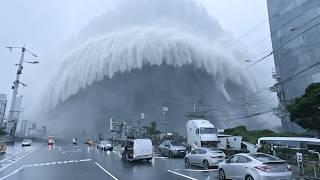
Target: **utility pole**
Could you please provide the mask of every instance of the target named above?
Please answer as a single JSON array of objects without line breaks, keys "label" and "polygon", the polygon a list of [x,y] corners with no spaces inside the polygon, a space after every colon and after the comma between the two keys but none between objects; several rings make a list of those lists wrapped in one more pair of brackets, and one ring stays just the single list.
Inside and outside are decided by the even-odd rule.
[{"label": "utility pole", "polygon": [[[9,119],[8,120],[13,123],[12,127],[10,131],[10,136],[14,137],[15,135],[18,119],[14,119],[15,108],[16,102],[16,97],[18,92],[19,84],[21,84],[24,86],[28,86],[20,81],[20,75],[22,74],[25,52],[27,52],[34,56],[34,57],[38,57],[37,55],[29,51],[24,46],[22,47],[7,47],[11,52],[13,48],[14,49],[21,49],[21,55],[19,63],[15,65],[18,67],[16,75],[16,79],[13,83],[12,89],[13,89],[12,99],[10,107],[9,115]],[[38,64],[39,62],[37,61],[33,61],[35,62],[26,62],[29,63],[34,64]]]},{"label": "utility pole", "polygon": [[166,111],[167,113],[169,109],[168,106],[168,102],[164,101],[162,103],[163,117],[163,121],[159,123],[163,125],[163,133],[166,134],[166,124],[168,124],[168,122],[166,122],[166,116],[165,118],[166,114]]}]

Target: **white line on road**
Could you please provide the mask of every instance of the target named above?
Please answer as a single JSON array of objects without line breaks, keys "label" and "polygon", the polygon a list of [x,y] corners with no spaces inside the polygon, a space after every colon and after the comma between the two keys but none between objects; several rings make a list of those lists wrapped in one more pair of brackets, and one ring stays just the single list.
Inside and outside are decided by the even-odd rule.
[{"label": "white line on road", "polygon": [[22,166],[9,174],[0,178],[0,180],[6,179],[7,178],[15,174],[21,170],[26,166],[24,165]]},{"label": "white line on road", "polygon": [[110,176],[115,180],[119,180],[118,179],[105,169],[99,164],[96,162],[95,163],[96,165]]},{"label": "white line on road", "polygon": [[152,157],[155,159],[168,159],[168,157]]},{"label": "white line on road", "polygon": [[61,152],[64,154],[67,153],[72,153],[81,152],[83,150],[79,149],[78,149],[76,150],[65,151]]},{"label": "white line on road", "polygon": [[206,172],[213,171],[217,171],[217,169],[208,169],[206,170],[202,169],[204,170],[196,169],[172,169],[175,171],[184,171],[199,172]]},{"label": "white line on road", "polygon": [[37,164],[39,163],[34,164],[24,165],[10,173],[11,174],[5,175],[7,176],[0,177],[0,180],[2,180],[8,178],[8,177],[13,175],[15,174],[24,168],[33,167],[47,166],[52,165],[60,164],[64,163],[67,164],[65,163],[80,162],[84,162],[91,161],[91,159],[85,159],[81,160],[78,160],[80,161],[74,160],[66,161],[60,162],[62,161],[54,162],[43,163]]},{"label": "white line on road", "polygon": [[197,179],[186,175],[170,170],[168,170],[168,172],[176,175],[184,177],[191,180],[199,180]]}]

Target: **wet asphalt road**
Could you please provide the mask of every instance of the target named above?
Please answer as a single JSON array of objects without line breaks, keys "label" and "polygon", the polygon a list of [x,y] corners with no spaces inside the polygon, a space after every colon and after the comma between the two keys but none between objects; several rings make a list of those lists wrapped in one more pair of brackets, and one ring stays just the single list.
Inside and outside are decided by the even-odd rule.
[{"label": "wet asphalt road", "polygon": [[8,146],[6,154],[0,156],[0,180],[4,179],[13,180],[69,180],[94,180],[98,179],[123,180],[139,180],[143,179],[150,180],[188,179],[217,179],[217,171],[213,169],[204,172],[202,168],[194,167],[185,167],[183,159],[162,157],[156,154],[153,160],[149,162],[140,162],[132,163],[120,159],[117,149],[111,152],[98,150],[93,145],[92,147],[82,144],[76,146],[71,144],[57,144],[53,147],[45,144],[34,144],[30,147],[22,147],[19,143],[14,146]]}]

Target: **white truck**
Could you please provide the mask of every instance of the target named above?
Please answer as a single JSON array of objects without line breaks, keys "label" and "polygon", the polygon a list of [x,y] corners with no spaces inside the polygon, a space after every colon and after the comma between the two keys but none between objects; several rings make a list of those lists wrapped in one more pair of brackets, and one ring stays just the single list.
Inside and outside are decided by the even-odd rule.
[{"label": "white truck", "polygon": [[207,120],[201,119],[197,119],[195,120],[189,120],[186,125],[187,131],[187,142],[189,146],[191,146],[192,149],[197,148],[217,148],[218,143],[217,130],[214,125]]}]

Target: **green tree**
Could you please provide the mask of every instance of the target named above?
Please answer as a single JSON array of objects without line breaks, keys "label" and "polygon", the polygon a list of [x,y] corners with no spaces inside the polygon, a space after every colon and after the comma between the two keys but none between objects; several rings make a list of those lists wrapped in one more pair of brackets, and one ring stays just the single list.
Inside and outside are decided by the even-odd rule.
[{"label": "green tree", "polygon": [[291,120],[295,122],[304,128],[316,130],[320,132],[320,83],[312,83],[306,88],[305,93],[304,95],[300,97],[295,99],[294,102],[287,106],[288,113],[289,111]]},{"label": "green tree", "polygon": [[154,121],[153,120],[150,124],[150,126],[145,126],[146,130],[146,133],[150,135],[152,135],[160,133],[157,129],[157,123]]}]

